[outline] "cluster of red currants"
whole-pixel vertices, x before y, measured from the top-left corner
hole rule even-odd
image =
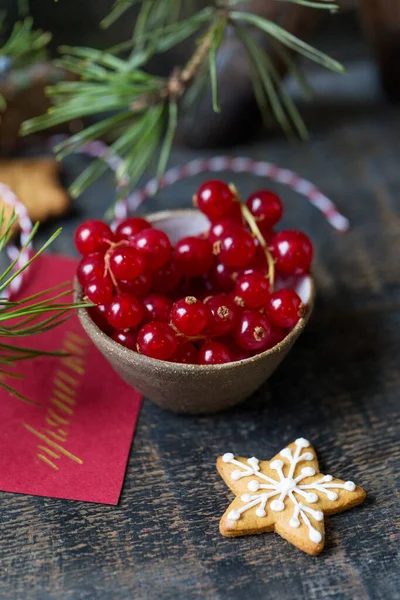
[[[264,351],[279,343],[296,324],[306,309],[294,289],[285,288],[274,291],[275,272],[281,276],[303,275],[309,272],[313,253],[312,244],[306,235],[300,231],[288,230],[277,233],[272,229],[282,216],[282,204],[278,196],[270,191],[262,190],[251,195],[243,205],[234,187],[216,179],[202,184],[194,198],[195,205],[211,220],[209,230],[201,235],[181,238],[173,247],[167,235],[142,218],[127,218],[114,231],[105,223],[98,220],[85,221],[76,229],[75,246],[83,257],[78,267],[77,276],[86,298],[96,305],[88,310],[95,324],[115,341],[130,349],[150,357],[173,362],[204,365],[220,364],[244,359]]]

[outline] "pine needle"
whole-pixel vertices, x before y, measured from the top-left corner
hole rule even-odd
[[[217,65],[217,52],[220,45],[222,41],[224,35],[226,24],[226,19],[221,19],[221,21],[217,22],[209,54],[209,66],[212,95],[213,110],[216,112],[220,112],[220,108],[218,100],[218,88]]]
[[[43,60],[47,57],[47,47],[50,42],[52,37],[50,33],[39,29],[35,30],[33,27],[33,20],[30,16],[23,20],[15,23],[8,39],[0,48],[0,55],[11,59],[13,68],[19,69]]]
[[[167,130],[165,135],[163,144],[161,148],[160,153],[159,160],[157,168],[157,178],[160,178],[165,171],[171,150],[173,141],[177,126],[178,118],[178,106],[176,101],[170,100],[168,108],[168,123]]]
[[[256,15],[248,13],[236,11],[231,11],[230,16],[233,21],[244,22],[254,26],[271,36],[275,38],[283,44],[303,55],[311,60],[320,64],[326,68],[340,73],[344,73],[344,67],[338,62],[327,55],[319,51],[273,22]]]

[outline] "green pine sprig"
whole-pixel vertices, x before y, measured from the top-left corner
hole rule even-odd
[[[33,26],[33,21],[29,16],[22,21],[15,23],[8,39],[0,45],[0,57],[8,63],[8,68],[18,72],[35,63],[45,60],[47,57],[47,47],[52,37],[50,33],[39,29],[35,30]],[[5,95],[0,95],[0,112],[5,112],[7,108],[7,101]],[[6,15],[5,13],[0,13],[0,34],[2,30]],[[20,13],[22,15],[26,14],[26,2],[21,2]],[[24,73],[23,77],[17,77],[17,81],[21,82],[30,80]],[[13,84],[8,81],[8,87],[12,89]]]
[[[127,10],[136,5],[142,5],[142,10],[140,10],[134,31],[134,37],[139,38],[141,33],[158,27],[164,25],[178,21],[182,13],[183,5],[183,0],[163,0],[163,2],[159,2],[152,0],[115,0],[114,4],[109,14],[101,21],[100,26],[105,29],[111,26],[117,20],[125,14]],[[188,5],[188,0],[184,3]]]
[[[293,59],[296,53],[336,72],[343,72],[343,68],[338,62],[301,40],[272,21],[238,8],[239,0],[216,0],[189,16],[182,9],[183,3],[172,0],[116,0],[112,11],[102,22],[102,27],[108,27],[124,14],[128,8],[138,4],[139,11],[132,38],[105,51],[79,47],[61,47],[61,57],[56,64],[77,75],[80,80],[62,82],[47,88],[54,104],[47,114],[27,121],[22,126],[22,134],[29,134],[79,118],[96,117],[96,121],[58,146],[56,150],[59,160],[78,150],[86,143],[101,138],[111,142],[111,150],[123,159],[117,174],[133,187],[148,168],[153,166],[159,178],[165,171],[182,107],[193,102],[201,92],[201,87],[209,80],[211,85],[213,109],[219,112],[217,59],[218,49],[228,28],[233,29],[248,54],[255,95],[265,123],[270,123],[272,114],[287,135],[307,138],[307,129],[297,108],[284,86],[271,58],[253,34],[256,30],[268,38],[277,53],[302,86],[306,96],[310,96],[310,87]],[[146,65],[151,58],[172,48],[193,36],[199,37],[195,50],[185,66],[176,67],[168,78],[157,77],[146,72]],[[106,163],[100,159],[94,161],[74,182],[70,190],[73,196],[79,195],[107,169]],[[337,6],[328,0],[276,0],[291,2],[315,8],[335,10]]]
[[[16,22],[9,37],[0,47],[0,56],[4,56],[10,58],[14,69],[19,69],[43,60],[47,58],[47,47],[52,38],[51,33],[38,29],[34,29],[33,19],[28,17],[21,21]]]
[[[33,228],[32,232],[18,255],[0,275],[0,386],[18,398],[31,403],[30,399],[20,394],[8,380],[20,379],[22,375],[18,374],[18,363],[22,360],[28,360],[41,356],[60,356],[59,352],[46,352],[33,348],[16,345],[13,340],[37,335],[53,329],[65,321],[70,316],[73,309],[91,306],[91,303],[74,303],[61,301],[71,294],[71,284],[67,282],[59,286],[44,290],[40,292],[20,300],[10,300],[3,296],[9,285],[41,255],[61,233],[61,229],[57,230],[41,247],[23,267],[16,269],[20,255],[32,241],[36,234],[39,224],[37,223]],[[12,228],[17,219],[15,212],[5,219],[4,209],[0,214],[0,253],[4,251],[12,236]]]

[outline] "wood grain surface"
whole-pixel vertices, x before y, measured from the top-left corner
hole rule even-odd
[[[337,234],[306,201],[280,188],[286,209],[284,227],[299,227],[310,234],[316,246],[315,273],[319,292],[314,316],[305,333],[267,385],[239,407],[217,416],[199,418],[174,416],[145,401],[134,440],[120,506],[113,507],[0,493],[0,598],[43,600],[273,600],[394,600],[400,597],[396,487],[399,469],[400,327],[400,206],[399,134],[400,112],[379,99],[370,69],[356,56],[348,65],[352,78],[325,74],[323,84],[316,80],[319,97],[305,112],[313,134],[307,145],[290,145],[279,136],[236,149],[233,153],[267,159],[297,171],[320,186],[352,220],[352,230],[346,235]],[[308,438],[316,446],[322,470],[358,483],[367,490],[367,502],[354,510],[326,519],[327,539],[324,552],[317,558],[308,557],[274,534],[226,540],[218,533],[218,522],[232,496],[215,469],[215,458],[225,451],[267,459],[299,435]],[[102,214],[113,193],[112,177],[106,177],[75,203],[74,212],[63,221],[64,233],[54,246],[54,250],[73,254],[71,237],[74,226],[83,218]],[[188,205],[197,180],[176,185],[148,203],[148,209]],[[244,195],[260,185],[252,176],[243,175],[233,178]],[[76,156],[66,163],[66,176],[70,181],[87,161]],[[177,164],[203,154],[178,147],[171,160]],[[42,233],[43,237],[53,228],[49,226]]]

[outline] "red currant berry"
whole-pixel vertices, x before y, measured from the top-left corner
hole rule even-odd
[[[114,295],[114,289],[111,280],[107,277],[90,282],[85,288],[85,294],[89,300],[95,304],[99,305],[108,304],[112,299]]]
[[[165,322],[169,322],[169,317],[173,302],[168,296],[155,293],[153,293],[144,298],[143,303],[145,311],[144,318],[144,322],[158,321]]]
[[[144,309],[142,304],[137,298],[126,293],[119,293],[107,307],[107,319],[111,326],[117,329],[128,329],[137,326],[142,321],[144,313]]]
[[[236,342],[229,341],[228,346],[228,347],[232,362],[234,362],[247,359],[251,356],[250,352],[242,348],[235,343]]]
[[[257,238],[254,238],[254,242],[256,246],[256,252],[254,258],[248,266],[251,267],[255,267],[258,265],[262,266],[267,264],[266,249],[262,246]],[[261,232],[263,236],[268,248],[271,245],[272,241],[276,234],[275,230],[269,230],[265,233]]]
[[[261,229],[270,229],[281,219],[283,212],[283,206],[279,197],[273,192],[266,190],[260,190],[250,195],[246,203],[248,208],[255,218],[258,224]]]
[[[212,244],[220,239],[229,233],[233,229],[235,229],[238,225],[233,220],[229,219],[220,219],[212,223],[208,233],[208,241]]]
[[[185,342],[180,344],[172,356],[171,355],[170,361],[173,362],[185,364],[197,364],[198,360],[197,355],[197,351],[194,345],[190,342]]]
[[[214,290],[221,292],[229,292],[233,290],[235,286],[235,280],[237,276],[237,271],[233,268],[227,266],[222,263],[215,263],[211,268],[208,274],[208,280]]]
[[[227,346],[219,342],[213,341],[207,341],[201,348],[198,353],[198,364],[203,365],[211,365],[222,364],[226,363],[231,362],[231,357]]]
[[[83,257],[80,262],[77,268],[77,276],[78,280],[82,287],[86,286],[90,282],[104,277],[105,268],[104,255],[102,252],[97,252]]]
[[[198,190],[196,200],[199,210],[208,216],[211,220],[219,218],[227,214],[232,209],[234,200],[234,195],[227,184],[225,182],[218,180],[211,180],[203,183]]]
[[[144,272],[135,279],[133,280],[119,280],[118,283],[119,290],[140,298],[145,297],[149,292],[152,286],[152,277],[150,273]]]
[[[152,273],[153,284],[152,285],[154,291],[162,293],[166,293],[170,292],[176,288],[179,284],[181,280],[182,276],[181,272],[177,264],[174,260],[171,260],[162,267],[156,271]]]
[[[246,308],[244,300],[239,296],[238,296],[233,292],[232,294],[232,292],[228,294],[233,303],[235,304],[238,310]]]
[[[192,277],[201,276],[207,272],[211,266],[213,261],[213,250],[212,246],[207,240],[194,237],[185,237],[178,241],[175,247],[174,254],[174,259],[181,273]]]
[[[202,277],[195,277],[191,278],[187,277],[184,277],[181,282],[176,289],[171,292],[171,296],[175,301],[188,296],[193,296],[198,299],[201,300],[210,295],[209,285],[206,280]]]
[[[169,238],[164,232],[157,229],[145,229],[137,234],[132,241],[136,249],[143,253],[146,259],[146,266],[148,270],[156,270],[163,266],[168,260],[170,256],[172,248]]]
[[[260,226],[260,230],[265,241],[268,246],[270,246],[274,237],[275,237],[276,233],[277,232],[273,229],[264,229]],[[265,258],[265,252],[264,250],[260,245],[258,249],[259,254]],[[257,242],[258,244],[258,239]]]
[[[239,277],[236,283],[235,292],[239,297],[243,299],[244,303],[247,308],[258,308],[264,305],[269,296],[269,285],[268,280],[262,273],[254,272],[252,273],[245,274]]]
[[[221,294],[215,296],[211,296],[206,299],[204,303],[209,309],[211,314],[209,320],[206,331],[208,335],[214,337],[226,335],[232,331],[238,317],[238,311],[237,307],[231,299],[227,295]]]
[[[253,259],[256,252],[256,248],[254,240],[251,234],[244,229],[237,227],[219,240],[214,244],[214,252],[218,255],[218,259],[224,264],[231,267],[245,267]]]
[[[256,273],[256,274],[260,274],[265,277],[268,275],[269,268],[266,262],[262,263],[260,262],[256,264],[254,259],[249,267],[242,270],[240,272],[236,280],[243,276],[245,276]],[[255,266],[252,265],[254,264]]]
[[[302,275],[308,273],[309,271],[313,256],[313,248],[310,240],[304,233],[294,230],[285,230],[276,234],[271,243],[271,252],[274,258],[276,265],[276,269],[281,273],[287,275]]]
[[[118,247],[113,250],[110,255],[110,267],[112,272],[116,279],[128,280],[132,280],[136,278],[144,272],[146,264],[146,260],[142,253],[130,246],[121,246],[123,247]]]
[[[238,345],[244,349],[256,351],[265,348],[268,344],[270,336],[270,325],[268,319],[258,311],[254,310],[244,310],[239,318],[239,320],[235,329],[235,340]]]
[[[106,318],[107,306],[105,305],[98,305],[90,308],[88,310],[89,315],[94,323],[105,333],[109,333],[112,329],[108,322]]]
[[[287,330],[277,327],[271,322],[270,325],[271,326],[270,333],[270,339],[266,348],[264,349],[268,349],[272,348],[282,341],[286,336],[287,334]]]
[[[270,297],[266,305],[266,309],[268,317],[272,323],[278,327],[287,328],[285,329],[292,328],[299,321],[300,317],[304,315],[304,307],[300,298],[294,290],[290,289],[281,289],[281,290],[274,292]]]
[[[137,331],[130,329],[128,330],[114,330],[111,335],[112,339],[123,346],[131,350],[136,350]]]
[[[224,215],[226,219],[230,220],[230,221],[235,223],[235,224],[244,227],[245,223],[243,216],[240,202],[235,201],[232,207],[226,215]]]
[[[116,230],[115,235],[117,241],[126,240],[133,238],[136,234],[145,229],[151,228],[152,226],[148,221],[142,218],[137,217],[133,218],[129,218],[120,223]]]
[[[107,224],[99,220],[88,220],[83,223],[76,229],[74,239],[76,248],[80,254],[85,256],[97,252],[106,251],[114,240],[114,235]]]
[[[200,333],[207,325],[210,315],[209,309],[198,299],[192,296],[188,296],[179,300],[173,304],[170,315],[170,319],[173,326],[180,332],[188,336],[194,336]]]
[[[174,353],[178,345],[178,342],[174,331],[167,323],[154,321],[143,326],[140,330],[137,339],[137,348],[140,353],[149,357],[162,360],[169,360]]]

